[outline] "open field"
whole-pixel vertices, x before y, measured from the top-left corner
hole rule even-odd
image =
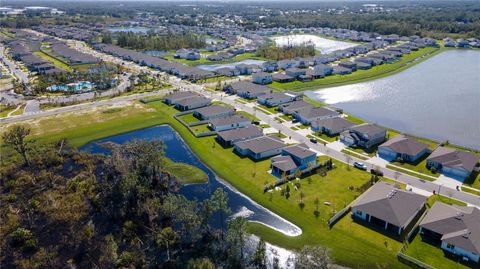
[[[349,203],[359,195],[356,191],[350,190],[350,186],[359,187],[370,180],[370,174],[353,168],[347,168],[345,164],[334,161],[337,168],[329,172],[327,176],[314,175],[309,179],[304,179],[301,183],[301,190],[294,191],[289,199],[282,197],[278,191],[264,194],[262,189],[265,182],[272,183],[277,179],[266,172],[271,164],[269,160],[254,162],[248,158],[242,158],[232,153],[232,149],[225,149],[214,142],[214,137],[196,138],[182,125],[171,117],[178,111],[160,102],[153,102],[148,105],[134,104],[126,105],[119,110],[109,113],[101,113],[101,108],[94,112],[71,113],[29,122],[39,141],[48,142],[67,137],[72,145],[79,146],[89,141],[137,129],[160,124],[170,124],[182,137],[196,154],[221,177],[227,180],[239,190],[266,207],[299,226],[303,231],[302,235],[294,238],[285,236],[275,231],[257,224],[251,224],[252,231],[271,243],[284,247],[299,248],[306,244],[321,244],[331,249],[336,263],[348,266],[370,268],[379,263],[390,268],[406,268],[406,266],[398,262],[395,255],[401,247],[401,243],[377,233],[363,226],[351,222],[350,217],[346,216],[330,230],[326,223],[326,219]],[[320,217],[316,218],[313,213],[315,197],[319,199]],[[305,208],[299,208],[300,191],[304,192]],[[331,206],[325,206],[323,202],[330,202]]]
[[[273,82],[270,86],[278,89],[300,91],[318,89],[329,87],[332,87],[355,83],[376,79],[394,74],[404,70],[429,58],[443,51],[443,49],[427,47],[403,56],[401,59],[393,63],[388,63],[374,67],[368,70],[359,70],[347,75],[334,75],[319,79],[314,80],[310,82],[303,82],[297,81],[286,83]],[[418,60],[414,60],[420,57],[424,57]]]

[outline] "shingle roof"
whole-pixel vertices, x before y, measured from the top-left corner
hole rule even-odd
[[[357,200],[353,206],[356,209],[367,213],[377,218],[381,219],[399,227],[403,227],[407,225],[412,216],[423,206],[426,200],[426,197],[420,195],[395,188],[393,185],[383,182],[378,182],[373,186]]]
[[[436,202],[433,207],[429,210],[427,214],[420,224],[420,226],[434,232],[442,235],[441,240],[461,248],[464,250],[480,254],[480,209],[473,207],[452,206],[440,202]]]
[[[271,159],[271,162],[272,166],[277,168],[282,171],[289,171],[293,169],[297,168],[297,166],[291,157],[292,156],[276,156]]]
[[[302,110],[298,113],[300,117],[308,119],[311,118],[320,117],[324,116],[335,115],[340,114],[336,111],[323,107],[313,107],[309,109]]]
[[[313,122],[312,121],[312,126],[315,127],[323,127],[329,129],[345,129],[351,127],[355,125],[355,123],[340,117],[334,117],[336,118],[332,118],[317,120]]]
[[[364,123],[364,124],[357,125],[351,128],[350,129],[350,130],[355,131],[366,134],[370,136],[381,132],[385,132],[387,130],[375,124],[368,123]]]
[[[426,159],[428,160],[442,164],[444,166],[458,168],[462,168],[466,170],[471,172],[480,159],[480,156],[476,155],[472,153],[461,151],[455,149],[443,147],[439,147],[432,152],[432,154]]]
[[[285,147],[285,144],[275,136],[263,136],[261,137],[252,139],[238,142],[235,145],[241,149],[248,149],[254,153],[260,153],[272,150]]]
[[[286,152],[290,155],[295,156],[301,159],[314,155],[316,155],[316,153],[312,151],[311,151],[305,143],[300,143],[302,144],[299,144],[287,147],[283,150]]]
[[[206,107],[197,109],[196,112],[197,112],[203,116],[206,117],[213,116],[219,114],[232,112],[235,110],[232,108],[227,106],[221,105],[213,105]]]
[[[193,96],[191,97],[185,98],[178,101],[177,104],[183,106],[191,105],[192,104],[196,104],[202,102],[208,102],[211,100],[207,98],[202,96]]]
[[[252,125],[250,125],[245,127],[229,130],[218,132],[218,136],[222,138],[223,140],[228,141],[236,140],[245,138],[247,139],[252,138],[259,137],[263,135],[263,129],[259,127]]]
[[[219,126],[231,124],[235,124],[245,122],[250,122],[250,119],[249,119],[242,115],[233,115],[235,116],[225,117],[219,118],[210,120],[209,122],[214,126]]]
[[[400,134],[396,136],[395,136],[379,146],[380,147],[387,147],[398,153],[403,154],[407,154],[413,156],[414,156],[428,148],[428,145],[420,142],[414,139],[401,134]]]

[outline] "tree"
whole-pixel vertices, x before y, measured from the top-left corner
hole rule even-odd
[[[20,125],[16,125],[2,135],[2,138],[5,144],[12,147],[17,153],[21,155],[26,165],[30,167],[30,164],[28,156],[28,152],[31,151],[31,145],[32,141],[27,141],[26,139],[30,134],[31,130],[28,128]]]
[[[155,235],[155,241],[157,245],[161,247],[165,247],[167,251],[167,261],[171,260],[170,259],[170,249],[172,245],[176,243],[179,238],[176,232],[170,227],[166,227],[159,232]]]
[[[304,201],[304,199],[303,201],[305,195],[304,194],[302,190],[300,193],[300,198],[299,205],[302,210],[303,210],[304,206],[305,206]]]
[[[290,195],[290,188],[288,184],[286,185],[285,198],[288,199],[289,199]]]
[[[231,210],[228,205],[228,196],[226,192],[221,188],[217,188],[214,193],[210,199],[213,207],[214,212],[219,212],[221,216],[220,221],[221,221],[222,237],[223,237],[224,226],[225,216],[224,218],[225,213],[227,215],[231,213]]]
[[[193,259],[189,260],[187,267],[187,269],[215,269],[216,267],[215,265],[210,259],[206,258],[203,258],[199,259]]]
[[[295,261],[295,269],[309,269],[313,268],[318,269],[328,269],[332,261],[330,255],[329,250],[319,246],[305,246],[301,251],[296,254]]]
[[[247,222],[243,217],[238,217],[229,221],[228,226],[227,238],[229,257],[232,267],[237,268],[243,268],[244,253],[244,249],[247,235],[246,230],[246,226]]]
[[[320,214],[319,209],[319,199],[317,198],[315,198],[314,203],[315,207],[314,212],[315,217],[318,218]]]
[[[252,256],[251,265],[258,269],[265,269],[268,267],[267,266],[266,245],[264,240],[262,238],[258,243],[258,244],[255,251]]]

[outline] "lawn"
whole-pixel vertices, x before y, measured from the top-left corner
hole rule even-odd
[[[213,137],[196,138],[180,123],[171,117],[178,111],[160,102],[153,102],[146,105],[136,104],[112,113],[71,113],[60,116],[47,118],[30,122],[31,126],[39,141],[54,141],[60,138],[68,138],[72,145],[79,146],[89,141],[106,137],[116,134],[159,124],[170,124],[182,137],[196,154],[221,177],[227,180],[239,190],[266,207],[302,228],[303,234],[297,237],[289,237],[257,224],[249,225],[253,232],[268,241],[279,246],[298,249],[307,244],[320,244],[332,250],[332,255],[337,264],[358,268],[370,268],[380,265],[389,268],[408,268],[404,264],[397,262],[396,255],[402,244],[352,222],[349,217],[345,217],[330,230],[325,220],[333,214],[333,210],[339,210],[356,198],[359,194],[349,189],[350,186],[359,187],[370,179],[370,174],[356,169],[348,168],[345,164],[335,161],[336,168],[325,177],[313,174],[310,185],[307,180],[303,180],[301,189],[304,193],[305,206],[303,210],[298,206],[301,191],[294,191],[288,200],[277,191],[270,194],[263,194],[263,186],[265,182],[272,183],[277,179],[266,172],[269,168],[270,160],[255,163],[248,158],[242,158],[232,153],[232,149],[225,149],[217,145]],[[313,213],[315,197],[320,200],[320,218],[316,218]],[[331,202],[331,206],[325,206],[323,202]],[[387,240],[387,246],[383,243]]]
[[[334,142],[338,140],[339,135],[330,136],[321,132],[316,132],[314,135],[319,138],[326,141],[330,142]]]
[[[400,168],[388,164],[387,163],[386,168],[396,171],[413,176],[419,178],[429,181],[433,181],[436,179],[432,178],[428,177],[429,176],[425,176],[422,174],[418,174],[414,172],[413,172]]]
[[[439,177],[440,175],[438,172],[434,173],[427,168],[426,165],[426,160],[428,156],[427,155],[414,163],[407,163],[397,162],[395,161],[390,163],[392,164],[403,168],[408,169],[424,174],[435,177]]]
[[[369,157],[359,153],[354,152],[356,151],[352,151],[344,149],[340,152],[353,156],[362,160],[366,160],[370,158]]]
[[[185,123],[188,125],[188,124],[193,123],[201,121],[192,114],[194,113],[190,113],[188,114],[187,114],[179,116],[177,117],[180,119]]]
[[[261,108],[265,110],[266,110],[272,114],[276,114],[280,112],[277,109],[277,107],[269,107],[265,105],[258,104],[257,107]]]
[[[348,75],[334,75],[319,79],[314,80],[310,82],[305,82],[297,81],[286,83],[273,82],[270,86],[278,89],[300,91],[325,88],[366,81],[383,77],[399,72],[423,61],[444,50],[442,49],[427,47],[403,56],[401,59],[393,63],[388,63],[374,67],[368,70],[359,70]],[[420,57],[424,57],[419,60],[413,61]]]
[[[13,106],[7,106],[0,104],[0,118],[5,117],[12,111],[17,107]]]
[[[73,71],[72,67],[67,64],[52,57],[47,54],[40,51],[37,51],[32,53],[50,62],[56,66],[69,72],[71,72]]]
[[[208,124],[200,124],[202,125],[198,125],[190,127],[194,132],[197,135],[204,133],[210,132],[212,131],[208,128]]]

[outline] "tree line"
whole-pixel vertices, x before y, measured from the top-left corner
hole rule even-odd
[[[118,32],[113,35],[110,33],[107,32],[103,33],[101,38],[103,43],[112,43],[115,39],[118,46],[134,49],[145,50],[170,50],[184,48],[201,48],[207,46],[204,38],[194,33],[190,32],[178,33],[170,32],[160,35],[152,33],[148,33],[147,35],[130,32]]]
[[[178,192],[181,187],[176,178],[166,168],[163,142],[138,140],[121,145],[111,143],[102,145],[111,153],[107,155],[94,155],[70,146],[66,140],[45,144],[34,140],[28,127],[16,125],[2,133],[3,144],[1,148],[0,173],[0,191],[2,198],[0,205],[0,268],[187,268],[191,269],[230,268],[279,268],[278,259],[267,261],[265,242],[261,240],[251,255],[246,255],[247,223],[243,218],[226,219],[231,212],[228,206],[228,195],[221,189],[215,190],[211,197],[203,201],[189,200]],[[292,262],[299,268],[328,268],[331,261],[329,251],[320,247],[307,246],[300,251]]]
[[[256,56],[265,58],[273,60],[277,60],[292,59],[298,57],[307,57],[314,56],[316,53],[315,47],[313,44],[303,43],[305,44],[283,46],[281,47],[277,47],[274,45],[269,44],[263,45],[258,47],[256,51]]]

